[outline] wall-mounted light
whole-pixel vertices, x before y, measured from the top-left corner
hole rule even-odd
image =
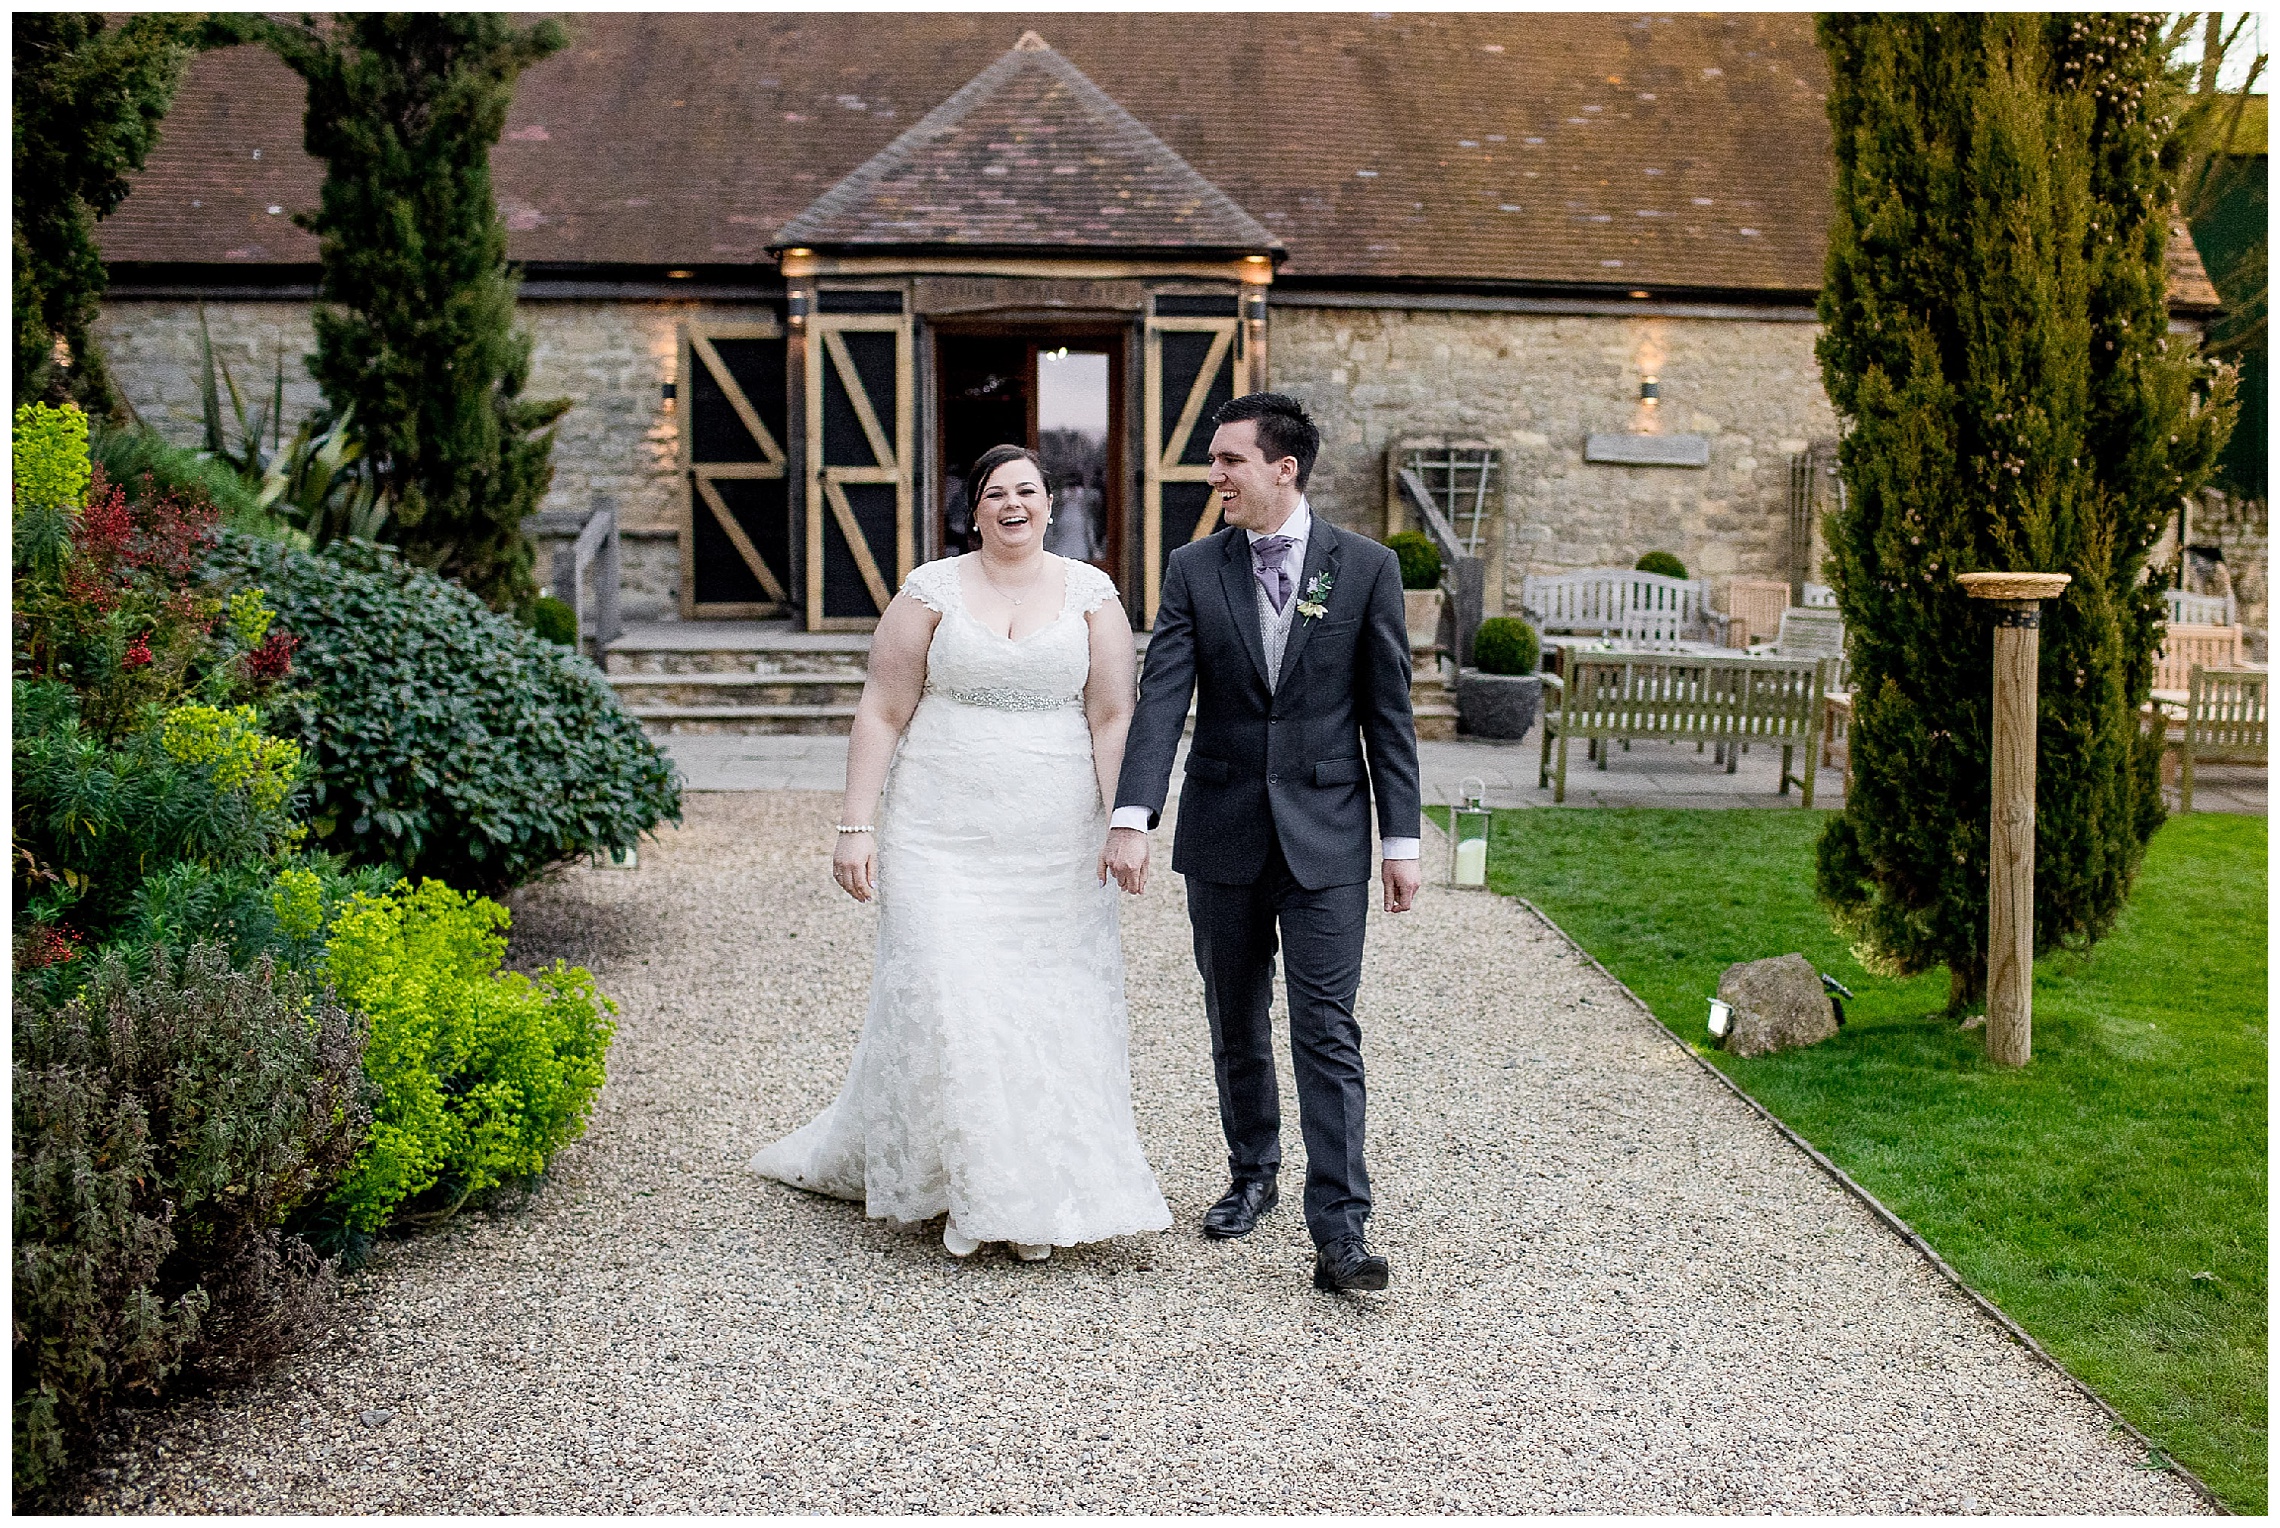
[[[672,269],[665,273],[668,279],[679,280],[690,279],[694,273],[685,269]]]
[[[1642,379],[1639,397],[1642,406],[1652,408],[1659,404],[1659,379],[1653,376],[1648,376]]]
[[[787,325],[795,331],[803,330],[810,308],[810,292],[803,288],[793,288],[787,292]]]
[[[1645,300],[1649,298],[1651,294],[1645,290],[1632,290],[1627,294],[1631,299],[1638,300]]]
[[[662,403],[664,411],[670,413],[674,411],[677,397],[677,384],[673,381],[665,381],[662,385]]]
[[[786,257],[797,258],[805,258],[813,254],[812,249],[805,247],[795,247],[785,251]]]

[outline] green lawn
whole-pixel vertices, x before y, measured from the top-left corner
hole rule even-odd
[[[1944,1021],[1945,972],[1900,982],[1869,977],[1830,928],[1811,895],[1812,847],[1827,814],[1816,811],[1544,810],[1498,812],[1489,867],[1494,888],[1531,899],[1628,984],[1674,1029],[1707,1048],[1706,1003],[1727,964],[1799,950],[1856,992],[1838,1038],[1810,1049],[1749,1061],[1709,1053],[1736,1081],[1911,1223],[1964,1276],[2240,1512],[2266,1509],[2267,1237],[2266,822],[2204,814],[2172,820],[2152,844],[2132,901],[2114,933],[2089,956],[2054,955],[2036,966],[2033,1064],[2011,1073],[1987,1065],[1980,1036]]]

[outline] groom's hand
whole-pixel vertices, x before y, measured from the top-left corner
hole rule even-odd
[[[1421,884],[1420,860],[1415,859],[1388,860],[1382,861],[1382,876],[1384,892],[1384,909],[1390,913],[1410,911]]]
[[[1150,836],[1147,832],[1132,828],[1112,828],[1102,855],[1103,878],[1113,876],[1120,887],[1129,894],[1138,895],[1144,891],[1151,850]]]

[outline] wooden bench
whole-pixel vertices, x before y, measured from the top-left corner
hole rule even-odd
[[[1729,617],[1710,608],[1708,583],[1625,569],[1592,569],[1556,575],[1530,575],[1522,580],[1521,604],[1527,616],[1542,633],[1594,635],[1643,647],[1672,646],[1694,640],[1726,645]]]
[[[1580,737],[1593,744],[1600,770],[1607,768],[1610,741],[1638,739],[1720,744],[1728,773],[1734,772],[1742,743],[1761,742],[1783,747],[1778,794],[1786,796],[1793,781],[1803,787],[1803,806],[1813,805],[1826,661],[1758,657],[1636,653],[1570,653],[1565,676],[1546,676],[1539,786],[1553,785],[1555,803],[1564,802],[1569,738]],[[1805,773],[1793,774],[1794,755],[1801,746],[1807,755]]]
[[[2188,677],[2188,699],[2179,734],[2173,745],[2179,753],[2180,813],[2190,813],[2196,763],[2266,765],[2268,757],[2268,675],[2263,671],[2211,669],[2195,665]]]
[[[2178,625],[2232,625],[2237,623],[2237,601],[2233,595],[2195,595],[2176,589],[2164,590],[2167,622]]]

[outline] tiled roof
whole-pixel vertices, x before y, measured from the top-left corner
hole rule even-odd
[[[776,234],[772,246],[962,246],[1265,251],[1280,241],[1033,32],[1025,32],[1014,48],[818,199]]]
[[[1023,30],[1037,29],[1081,73],[1288,249],[1278,280],[1479,282],[1710,289],[1796,298],[1821,286],[1831,179],[1825,67],[1806,14],[1064,13],[1049,15],[846,12],[572,14],[570,47],[527,72],[492,164],[516,260],[657,266],[761,264],[777,231],[995,63]],[[299,82],[265,54],[243,47],[195,59],[138,189],[99,232],[112,261],[232,264],[314,261],[314,243],[283,215],[314,204],[320,173],[301,153]]]

